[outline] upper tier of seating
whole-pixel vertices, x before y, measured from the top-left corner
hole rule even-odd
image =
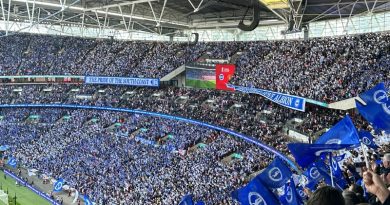
[[[308,41],[229,42],[199,43],[193,47],[183,43],[151,42],[132,42],[53,36],[41,36],[25,34],[21,34],[0,38],[0,75],[92,75],[146,77],[161,78],[183,64],[193,62],[201,58],[231,59],[237,66],[237,70],[232,82],[241,85],[250,85],[260,88],[292,94],[327,102],[336,101],[354,96],[379,81],[390,81],[390,33],[368,34],[335,38],[315,39]]]

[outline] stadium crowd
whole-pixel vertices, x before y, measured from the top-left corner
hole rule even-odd
[[[21,166],[38,169],[41,173],[55,178],[64,178],[67,184],[88,195],[99,204],[178,204],[182,196],[188,193],[192,193],[208,204],[234,204],[228,194],[244,183],[245,179],[252,173],[263,169],[269,162],[273,156],[257,147],[223,134],[201,127],[175,121],[131,114],[102,111],[69,110],[55,109],[2,109],[0,114],[4,117],[0,124],[0,144],[8,144],[11,148],[7,152],[15,157]],[[236,160],[229,162],[221,162],[225,156],[234,153],[240,153],[245,160]],[[161,146],[152,146],[136,139],[140,138],[154,142]],[[31,115],[39,116],[39,120],[34,122],[28,120]],[[161,140],[168,135],[173,136],[165,141]],[[206,145],[192,149],[199,143]],[[165,149],[163,145],[174,147],[173,149]],[[112,127],[116,122],[121,125]],[[70,116],[66,120],[63,116]]]
[[[160,78],[182,65],[207,58],[216,59],[230,59],[231,63],[237,64],[237,70],[232,83],[239,85],[255,86],[259,88],[287,93],[327,102],[333,102],[352,97],[379,81],[389,81],[390,76],[388,69],[390,62],[390,33],[375,33],[333,38],[313,39],[307,41],[295,40],[287,41],[225,42],[199,43],[193,46],[183,43],[147,42],[132,42],[86,39],[71,37],[40,36],[25,34],[19,34],[0,39],[0,46],[9,48],[0,51],[0,75],[89,75],[147,77]]]
[[[0,87],[4,97],[0,100],[0,104],[49,104],[56,103],[116,107],[145,110],[186,117],[206,122],[224,127],[255,137],[280,150],[287,153],[286,144],[288,139],[282,130],[287,121],[297,118],[303,119],[303,123],[298,125],[294,129],[311,136],[317,132],[332,125],[344,116],[347,113],[343,111],[331,111],[313,106],[308,105],[306,112],[300,112],[285,108],[274,104],[257,95],[249,95],[241,93],[231,93],[208,90],[197,90],[185,88],[177,88],[171,87],[158,89],[144,88],[129,88],[118,86],[65,85],[46,85],[22,86],[10,86]],[[356,117],[356,120],[362,121],[359,117]]]
[[[197,126],[169,120],[115,112],[57,109],[21,109],[0,109],[0,143],[12,146],[8,153],[15,156],[20,165],[35,169],[54,178],[64,177],[67,184],[88,195],[99,204],[178,204],[182,196],[190,193],[207,204],[235,204],[230,197],[231,192],[246,183],[250,175],[266,167],[272,159],[273,155],[232,137]],[[337,101],[355,96],[380,81],[390,85],[390,33],[378,33],[303,41],[241,42],[202,43],[193,46],[177,43],[151,42],[128,42],[20,34],[0,39],[0,47],[9,47],[0,51],[0,75],[92,75],[148,77],[161,78],[181,65],[206,58],[231,59],[237,66],[236,74],[232,80],[233,84],[256,87],[305,97],[327,102]],[[40,85],[0,86],[0,104],[71,104],[116,107],[145,110],[186,117],[225,127],[256,138],[288,155],[286,144],[291,140],[286,136],[286,123],[295,118],[303,119],[302,123],[287,129],[295,129],[309,136],[328,128],[347,114],[352,117],[357,127],[367,129],[369,125],[354,112],[334,111],[309,105],[304,113],[278,106],[257,95],[206,90],[166,87],[158,89],[64,84],[60,85]],[[360,162],[362,153],[352,153],[351,159],[359,159],[345,162],[343,170],[351,186],[355,186],[362,173],[352,176],[350,169]],[[382,164],[377,165],[374,157],[389,151],[389,146],[385,144],[377,153],[372,152],[372,165],[377,174],[388,174],[390,159],[384,158]],[[222,162],[225,157],[236,152],[244,158],[228,163]],[[355,189],[351,188],[351,192],[362,195]],[[390,184],[390,179],[384,178],[385,183]],[[150,146],[151,141],[159,146]],[[198,146],[199,142],[207,146]],[[64,116],[70,117],[67,121]]]

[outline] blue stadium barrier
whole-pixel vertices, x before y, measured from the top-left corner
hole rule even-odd
[[[78,105],[64,104],[4,104],[0,106],[0,108],[53,108],[76,109],[85,109],[102,110],[109,111],[124,112],[138,114],[146,115],[155,117],[159,117],[172,120],[180,121],[197,125],[203,126],[214,130],[221,131],[228,134],[232,135],[247,142],[254,144],[265,150],[270,152],[279,157],[285,161],[294,169],[300,174],[300,171],[293,161],[286,156],[269,146],[254,138],[231,130],[220,126],[210,124],[196,120],[165,114],[154,112],[150,112],[141,110],[137,110],[122,108],[105,107],[91,106]]]

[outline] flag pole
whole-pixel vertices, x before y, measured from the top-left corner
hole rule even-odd
[[[329,162],[330,166],[328,167],[330,167],[330,171],[331,179],[332,187],[336,187],[334,185],[333,175],[332,164],[332,156],[331,158],[332,153],[330,151],[329,153]]]
[[[369,164],[367,153],[367,148],[365,144],[361,143],[359,144],[362,146],[360,146],[363,153],[363,155],[365,159],[366,168],[369,170],[370,169]]]

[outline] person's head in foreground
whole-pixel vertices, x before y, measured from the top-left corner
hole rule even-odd
[[[341,191],[340,191],[335,188],[329,186],[325,186],[316,190],[311,197],[307,202],[307,205],[345,205],[345,202],[342,194]]]

